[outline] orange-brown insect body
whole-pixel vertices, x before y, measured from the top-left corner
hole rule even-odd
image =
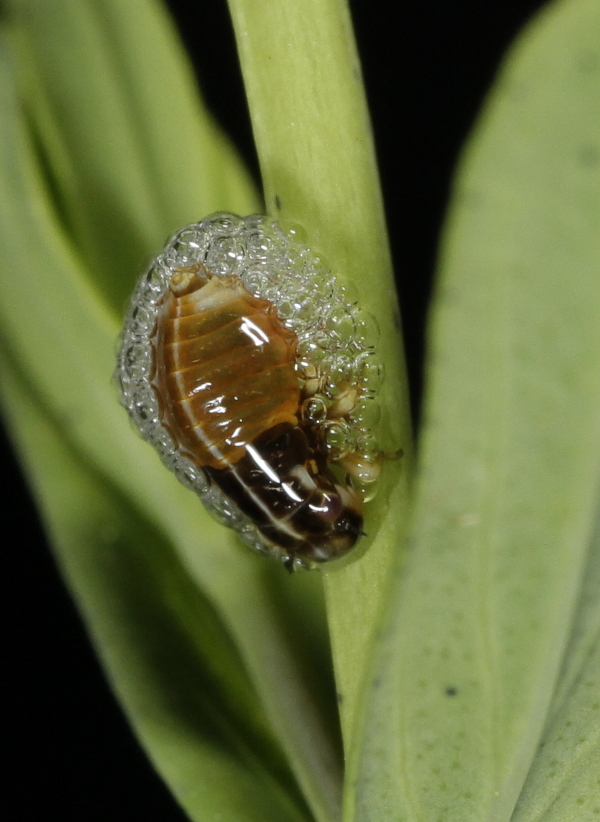
[[[328,467],[326,454],[315,430],[299,423],[299,409],[303,398],[296,369],[296,335],[282,324],[270,302],[252,296],[235,276],[213,276],[202,264],[177,270],[163,299],[154,336],[154,384],[160,401],[163,424],[170,430],[180,449],[250,517],[267,541],[304,560],[319,562],[343,555],[356,541],[362,529],[361,499],[349,489],[339,484]]]
[[[240,459],[245,454],[245,446],[265,431],[281,423],[296,425],[300,393],[295,366],[296,336],[281,324],[271,304],[250,295],[236,277],[212,277],[207,282],[191,271],[188,277],[168,290],[165,296],[157,330],[156,382],[159,396],[166,399],[164,410],[165,422],[175,433],[181,449],[200,467],[224,468]]]

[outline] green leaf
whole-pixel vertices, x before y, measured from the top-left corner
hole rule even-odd
[[[241,212],[255,207],[245,173],[203,109],[188,96],[175,43],[158,23],[154,3],[136,0],[128,7],[116,0],[39,3],[10,0],[11,24],[0,44],[0,247],[4,264],[0,285],[0,322],[3,343],[34,393],[41,412],[57,421],[62,436],[90,466],[168,537],[198,593],[212,604],[232,638],[278,740],[317,819],[327,822],[339,815],[341,772],[327,641],[318,576],[295,580],[241,547],[233,534],[211,521],[196,498],[180,486],[132,430],[111,385],[119,323],[114,307],[131,285],[145,259],[160,248],[166,231],[218,207]],[[170,111],[165,94],[178,101],[177,129],[157,116]],[[165,65],[164,84],[148,68],[157,54]],[[118,159],[105,147],[113,140],[120,146]],[[167,204],[159,219],[149,204]],[[132,196],[133,173],[144,183]],[[71,47],[79,58],[64,68]],[[117,58],[116,47],[132,52]],[[51,91],[42,81],[52,76]]]
[[[347,820],[509,821],[535,755],[568,639],[598,505],[600,454],[600,326],[599,181],[600,5],[594,0],[566,0],[552,5],[526,29],[508,58],[462,162],[442,250],[441,275],[430,330],[428,389],[407,568],[395,581],[370,682],[362,739],[349,765]],[[591,819],[597,791],[597,741],[600,710],[587,710],[589,749],[571,739],[572,750],[590,756],[561,798],[563,814],[537,817],[527,788],[517,819]],[[565,686],[578,711],[584,711],[584,682],[574,678]],[[553,715],[549,732],[558,746],[564,703]],[[595,682],[598,661],[590,641],[585,670]],[[552,800],[549,762],[545,784],[546,798]],[[578,805],[577,789],[587,804]]]
[[[120,314],[132,288],[133,278],[175,229],[225,207],[244,214],[261,210],[248,176],[226,138],[206,110],[202,110],[191,72],[163,8],[152,0],[103,0],[97,4],[86,0],[5,0],[13,40],[18,48],[17,72],[38,148],[45,164],[63,223],[85,264]]]
[[[560,677],[552,703],[548,722],[511,822],[561,822],[572,819],[581,822],[598,819],[600,815],[600,595],[600,539],[596,529],[578,606]]]
[[[390,568],[397,562],[405,507],[410,438],[406,383],[402,360],[398,316],[371,132],[349,13],[344,0],[297,0],[293,3],[229,0],[263,179],[267,209],[273,216],[299,223],[305,231],[313,248],[325,255],[342,282],[355,285],[361,303],[377,320],[382,331],[378,352],[386,366],[386,378],[380,398],[382,409],[381,437],[385,449],[405,451],[404,459],[385,465],[382,488],[366,513],[365,556],[342,569],[324,573],[330,626],[345,745],[349,746],[373,630]]]
[[[226,630],[211,604],[201,595],[162,536],[131,508],[125,499],[74,452],[51,419],[43,415],[8,361],[3,360],[3,406],[13,425],[13,431],[63,573],[72,590],[112,684],[145,748],[191,819],[202,821],[210,817],[246,822],[263,822],[264,818],[300,822],[311,818],[272,736],[242,662]]]

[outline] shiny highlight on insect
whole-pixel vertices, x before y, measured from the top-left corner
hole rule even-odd
[[[362,532],[362,501],[374,494],[381,455],[373,431],[380,413],[376,398],[383,371],[375,356],[377,329],[369,315],[360,310],[352,294],[337,282],[324,263],[298,240],[298,229],[285,230],[267,217],[216,214],[177,232],[138,283],[125,323],[117,371],[122,401],[144,438],[150,441],[181,481],[196,492],[214,515],[256,549],[280,558],[289,569],[313,567],[346,556]]]

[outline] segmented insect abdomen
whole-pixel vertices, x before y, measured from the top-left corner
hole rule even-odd
[[[165,423],[175,434],[183,452],[187,452],[197,465],[221,468],[234,464],[244,455],[246,445],[271,428],[282,423],[296,425],[300,396],[298,376],[295,370],[296,338],[279,320],[270,302],[251,296],[235,277],[214,277],[206,282],[196,276],[191,290],[178,295],[175,287],[166,292],[158,322],[154,350],[156,371],[155,380]]]

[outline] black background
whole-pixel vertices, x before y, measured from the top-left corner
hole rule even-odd
[[[4,678],[8,733],[4,746],[8,760],[6,787],[7,820],[33,819],[49,813],[62,822],[89,820],[172,822],[185,818],[147,763],[106,686],[68,596],[56,574],[36,514],[8,446],[3,444],[1,457],[7,484],[3,497],[5,547],[2,580],[6,646]],[[418,412],[425,317],[435,260],[436,245],[454,164],[507,45],[541,2],[487,0],[408,2],[404,0],[350,0],[372,116],[403,313],[411,382]],[[257,167],[225,0],[206,3],[172,0],[169,4],[193,59],[207,101],[256,173]]]

